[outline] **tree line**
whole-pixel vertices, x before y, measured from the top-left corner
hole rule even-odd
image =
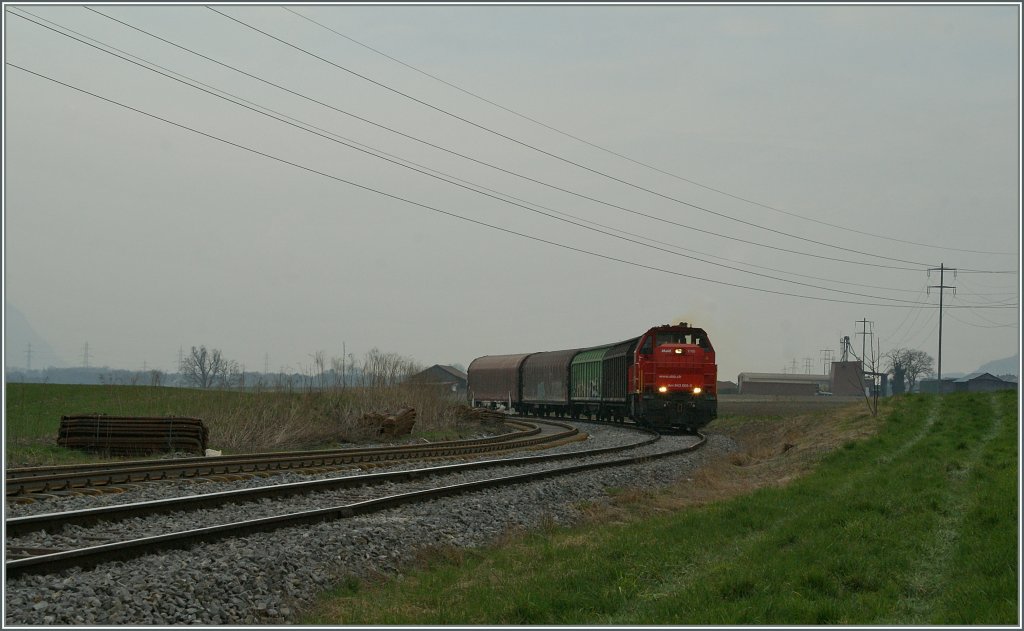
[[[296,371],[259,372],[245,370],[240,363],[225,356],[221,350],[202,345],[191,347],[190,351],[183,355],[176,374],[158,370],[131,370],[102,367],[48,368],[40,370],[7,371],[7,382],[186,387],[205,389],[261,388],[285,390],[320,390],[349,387],[383,387],[396,385],[422,370],[422,366],[411,358],[392,352],[385,352],[374,347],[360,361],[350,352],[344,357],[329,357],[322,350],[311,354],[309,363]]]
[[[374,346],[359,363],[351,353],[344,357],[328,357],[322,350],[311,354],[312,361],[303,372],[298,386],[313,389],[323,389],[352,386],[381,387],[397,385],[422,370],[422,366],[411,358],[392,352],[383,352]],[[205,346],[194,347],[182,360],[179,371],[186,383],[196,388],[267,387],[293,389],[297,385],[291,375],[280,372],[275,374],[245,373],[236,361],[226,358],[219,349],[209,349]],[[252,383],[254,377],[258,382]]]

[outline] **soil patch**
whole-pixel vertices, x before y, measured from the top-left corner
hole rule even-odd
[[[871,417],[862,401],[824,411],[780,417],[771,409],[763,410],[759,416],[725,417],[716,420],[705,428],[704,433],[725,435],[736,443],[738,449],[715,457],[695,471],[692,477],[658,491],[631,489],[617,494],[611,503],[589,507],[588,516],[596,520],[622,521],[725,500],[766,487],[781,486],[811,471],[825,455],[851,441],[862,440],[877,433],[881,417]]]

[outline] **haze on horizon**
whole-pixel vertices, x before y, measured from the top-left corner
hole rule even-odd
[[[937,353],[939,264],[959,270],[946,276],[943,372],[966,372],[1020,350],[1020,6],[909,6],[484,6],[220,5],[4,5],[4,222],[5,365],[25,366],[25,339],[11,337],[12,308],[53,351],[38,350],[32,365],[79,365],[87,342],[93,366],[174,371],[179,349],[206,344],[252,370],[302,370],[318,350],[340,358],[343,346],[358,359],[374,347],[430,364],[470,363],[475,356],[592,346],[634,337],[653,325],[685,320],[707,329],[718,354],[719,378],[733,380],[739,372],[775,372],[809,357],[818,373],[823,349],[838,355],[841,336],[861,349],[860,319],[871,321],[882,352],[900,345]]]

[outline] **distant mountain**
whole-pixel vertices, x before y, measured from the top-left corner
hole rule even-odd
[[[986,372],[996,376],[1006,374],[1013,374],[1019,377],[1019,354],[1015,354],[1011,356],[1003,359],[991,361],[978,368],[976,372]]]
[[[25,316],[11,302],[5,302],[4,317],[4,363],[7,368],[15,367],[25,368],[28,360],[27,351],[31,343],[32,369],[41,369],[50,366],[61,367],[67,364],[58,357],[48,342],[32,328]]]

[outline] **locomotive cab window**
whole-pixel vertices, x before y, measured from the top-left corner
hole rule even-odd
[[[665,344],[688,344],[690,343],[688,334],[676,332],[670,332],[666,333],[660,333],[656,334],[656,345],[659,346]]]
[[[640,353],[644,355],[650,355],[653,351],[653,337],[647,337],[644,342],[641,348]]]

